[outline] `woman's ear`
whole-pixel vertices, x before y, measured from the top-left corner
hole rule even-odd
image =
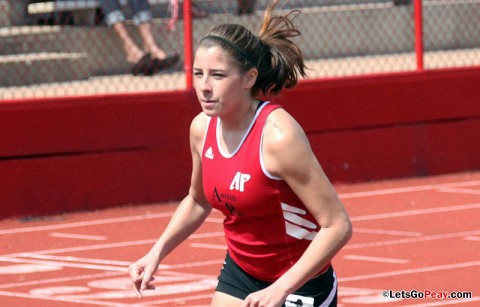
[[[258,76],[258,71],[256,68],[252,68],[246,72],[244,76],[244,88],[246,89],[250,89],[254,86]]]

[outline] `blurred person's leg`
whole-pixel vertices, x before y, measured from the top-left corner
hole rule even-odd
[[[152,14],[147,0],[129,0],[128,2],[133,15],[133,21],[137,26],[144,45],[144,50],[152,55],[152,58],[156,60],[156,68],[160,70],[170,67],[179,60],[178,54],[168,55],[157,43],[154,37],[152,29]]]
[[[149,5],[147,0],[128,0],[133,16],[133,20],[138,29],[143,42],[145,51],[151,53],[154,58],[162,59],[166,57],[166,53],[163,49],[159,47],[153,35],[151,22],[153,18]]]
[[[105,22],[108,26],[111,26],[121,40],[123,49],[126,56],[126,60],[130,63],[134,64],[139,62],[146,54],[133,40],[130,36],[124,22],[126,18],[121,9],[120,3],[116,0],[100,0],[99,2],[102,10],[104,14],[104,18]]]

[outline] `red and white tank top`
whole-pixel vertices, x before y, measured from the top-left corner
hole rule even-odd
[[[219,127],[222,123],[218,117],[212,117],[209,121],[202,154],[202,171],[204,190],[206,197],[214,208],[219,210],[225,215],[224,224],[225,235],[230,256],[239,266],[251,275],[261,280],[273,282],[288,270],[301,256],[319,230],[319,226],[300,200],[284,181],[269,174],[263,165],[261,149],[263,130],[268,115],[280,106],[266,102],[258,109],[254,118],[237,149],[231,154],[226,153],[219,145]]]

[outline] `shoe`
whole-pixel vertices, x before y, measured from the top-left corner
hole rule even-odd
[[[168,55],[163,59],[153,59],[154,67],[156,71],[164,70],[169,68],[171,67],[178,62],[180,58],[179,54],[175,53],[174,54]]]
[[[154,61],[151,56],[150,53],[145,53],[136,64],[132,67],[131,72],[134,76],[142,75],[149,76],[153,75],[155,68]]]

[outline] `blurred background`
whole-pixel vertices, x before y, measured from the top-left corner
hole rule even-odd
[[[178,52],[181,59],[174,65],[151,76],[131,76],[132,63],[126,61],[121,39],[110,26],[106,25],[105,15],[98,1],[84,0],[62,1],[0,0],[0,99],[17,99],[35,97],[89,95],[109,93],[142,92],[185,89],[188,85],[185,73],[185,59],[189,57],[188,40],[194,46],[211,25],[226,22],[242,23],[255,32],[259,30],[262,14],[269,0],[238,0],[192,0],[192,32],[186,32],[183,3],[169,0],[149,0],[152,17],[152,33],[159,46],[167,53]],[[299,9],[303,12],[296,20],[303,34],[297,42],[303,50],[309,68],[308,79],[331,78],[418,70],[473,66],[480,65],[480,0],[422,0],[420,16],[416,16],[414,0],[291,0],[280,2],[280,9]],[[127,1],[119,1],[126,18],[125,24],[133,40],[141,47],[142,42],[134,24],[130,19],[132,13]],[[168,27],[173,15],[176,20],[174,30]],[[421,17],[421,28],[415,27],[417,17]],[[174,14],[177,9],[178,17]]]

